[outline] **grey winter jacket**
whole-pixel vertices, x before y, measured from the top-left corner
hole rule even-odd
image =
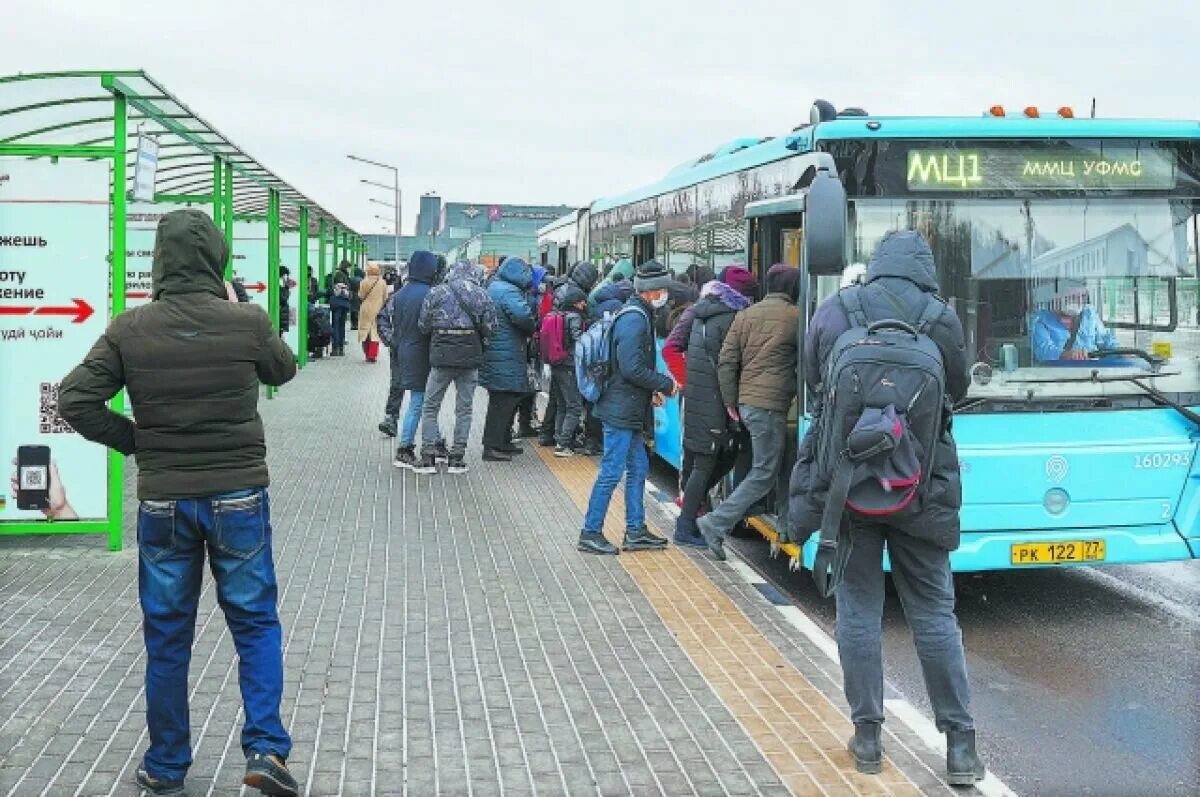
[[[482,284],[482,275],[479,268],[468,262],[458,262],[450,268],[444,282],[431,289],[422,303],[418,325],[420,332],[430,336],[430,362],[433,367],[477,368],[482,360],[482,353],[498,325],[495,308]]]

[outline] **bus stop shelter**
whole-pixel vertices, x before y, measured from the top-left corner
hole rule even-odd
[[[308,266],[314,265],[321,282],[338,261],[365,262],[365,240],[341,220],[245,152],[146,73],[139,71],[90,71],[0,76],[0,369],[5,373],[0,399],[9,410],[0,424],[0,458],[9,463],[26,500],[7,493],[0,500],[0,534],[102,533],[115,551],[121,540],[123,457],[82,440],[57,416],[57,384],[101,335],[109,319],[151,298],[151,266],[156,219],[178,206],[192,206],[209,214],[230,246],[225,278],[241,280],[251,297],[267,311],[278,332],[281,326],[280,277],[284,260],[291,264],[298,294],[296,320],[286,333],[302,368],[307,359]],[[111,403],[113,411],[125,412],[125,398],[118,394]]]

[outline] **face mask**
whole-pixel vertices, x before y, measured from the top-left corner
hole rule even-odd
[[[652,307],[656,309],[660,309],[664,307],[668,303],[669,299],[669,295],[664,294],[651,302]]]

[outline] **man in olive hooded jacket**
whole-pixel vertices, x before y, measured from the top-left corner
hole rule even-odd
[[[239,679],[246,717],[240,743],[248,760],[244,783],[274,795],[296,795],[297,783],[285,766],[292,742],[279,717],[283,685],[282,634],[277,611],[277,588],[273,562],[264,427],[257,410],[259,383],[280,386],[296,375],[295,359],[260,306],[228,302],[223,276],[227,245],[210,218],[195,209],[167,213],[159,222],[153,262],[153,302],[116,317],[85,359],[61,384],[60,413],[81,436],[137,459],[139,590],[147,655],[146,692],[150,744],[137,775],[138,784],[151,794],[183,794],[183,781],[191,762],[188,698],[188,670],[206,551],[239,659]],[[134,420],[112,411],[106,404],[123,388],[129,392]]]

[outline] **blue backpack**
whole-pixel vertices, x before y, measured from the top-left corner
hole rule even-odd
[[[603,392],[612,373],[612,334],[617,319],[628,312],[645,313],[634,307],[625,307],[614,314],[606,314],[603,319],[591,325],[580,337],[575,346],[575,367],[578,386],[582,397],[591,404],[597,402]]]

